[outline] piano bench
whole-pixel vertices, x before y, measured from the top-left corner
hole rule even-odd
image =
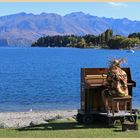
[[[112,112],[113,117],[114,115],[115,110],[114,112],[115,106],[115,102],[117,102],[122,103],[120,102],[124,103],[124,108],[126,113],[127,109],[127,103],[130,103],[130,114],[132,114],[132,97],[128,95],[129,96],[119,97],[113,97],[111,98]]]

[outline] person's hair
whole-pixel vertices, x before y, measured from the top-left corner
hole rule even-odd
[[[109,67],[118,66],[119,68],[121,64],[127,61],[123,58],[120,59],[111,59],[109,62]]]

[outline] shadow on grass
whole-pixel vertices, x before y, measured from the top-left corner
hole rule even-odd
[[[62,130],[79,129],[94,128],[109,128],[107,125],[107,124],[99,122],[95,122],[94,124],[88,125],[79,124],[76,122],[51,122],[47,124],[34,125],[36,126],[30,126],[18,129],[20,131],[40,130]]]
[[[119,130],[112,130],[115,132],[122,132],[122,129],[117,129]]]

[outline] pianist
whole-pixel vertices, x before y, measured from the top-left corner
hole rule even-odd
[[[107,74],[107,76],[105,86],[106,88],[102,91],[102,95],[105,107],[105,110],[108,111],[110,109],[109,100],[111,97],[115,97],[126,96],[128,95],[127,78],[127,74],[121,69],[120,64],[124,62],[124,59],[113,59],[110,64]],[[119,112],[119,102],[116,103],[115,111],[118,112]]]

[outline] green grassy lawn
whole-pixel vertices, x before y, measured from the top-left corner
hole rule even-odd
[[[64,138],[81,138],[79,137],[86,138],[90,138],[94,137],[103,138],[108,138],[106,137],[114,138],[127,137],[136,138],[140,137],[140,130],[136,131],[130,131],[122,132],[121,129],[122,129],[120,125],[117,125],[111,128],[108,128],[105,124],[97,122],[95,124],[91,125],[83,125],[77,124],[77,122],[73,120],[65,120],[62,121],[58,120],[60,121],[49,122],[48,124],[44,124],[36,126],[28,127],[20,129],[0,129],[0,137],[26,137],[39,138],[44,137],[59,138],[57,137]],[[140,117],[137,122],[140,127]]]

